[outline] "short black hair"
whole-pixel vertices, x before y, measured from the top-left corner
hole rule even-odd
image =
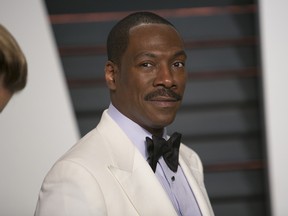
[[[137,26],[141,24],[163,24],[171,26],[175,29],[175,26],[167,20],[160,16],[154,13],[142,11],[143,12],[136,12],[129,15],[125,17],[116,24],[111,30],[108,36],[107,41],[107,52],[108,60],[109,60],[116,64],[120,64],[121,60],[121,58],[127,47],[129,42],[129,32],[131,28]]]

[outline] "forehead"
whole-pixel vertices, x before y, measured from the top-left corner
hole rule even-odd
[[[129,37],[139,36],[143,34],[147,34],[153,36],[153,35],[170,33],[180,38],[180,36],[174,27],[166,24],[150,23],[144,23],[140,24],[129,29]]]
[[[142,24],[131,28],[129,32],[129,40],[128,47],[143,48],[154,48],[161,49],[161,47],[165,47],[166,50],[168,47],[180,49],[184,49],[184,47],[182,39],[179,34],[174,27],[164,24]]]

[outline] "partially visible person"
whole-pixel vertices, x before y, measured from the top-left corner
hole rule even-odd
[[[4,108],[7,104],[15,92],[22,90],[26,86],[27,78],[27,62],[25,56],[22,51],[20,47],[15,39],[11,34],[4,26],[0,24],[0,114]]]

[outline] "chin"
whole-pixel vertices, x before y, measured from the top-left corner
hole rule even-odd
[[[158,128],[163,128],[173,123],[174,119],[173,117],[172,119],[170,118],[168,119],[166,118],[162,119],[158,119],[157,123],[154,125],[158,125]]]

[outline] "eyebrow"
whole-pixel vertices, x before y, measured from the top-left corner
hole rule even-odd
[[[134,57],[135,60],[143,56],[152,57],[150,58],[155,58],[158,56],[153,53],[149,52],[142,52],[138,54]],[[173,58],[180,56],[185,56],[186,59],[187,57],[187,55],[185,51],[184,50],[180,50],[173,54]]]
[[[183,56],[181,55],[185,56],[186,59],[187,57],[187,55],[185,51],[183,50],[181,50],[177,52],[172,56],[176,57],[179,56]]]

